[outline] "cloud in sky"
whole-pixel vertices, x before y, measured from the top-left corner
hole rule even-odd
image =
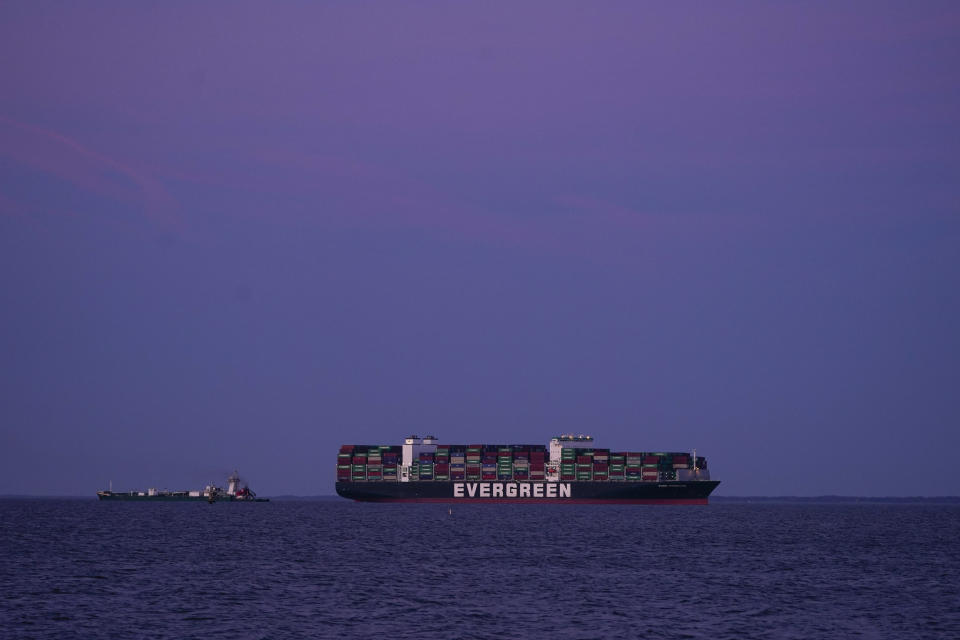
[[[122,204],[145,214],[156,223],[168,230],[182,230],[183,224],[178,203],[159,180],[126,164],[88,148],[77,141],[56,131],[15,120],[0,114],[0,154],[13,162],[67,181],[83,190]],[[17,203],[14,198],[7,195],[5,208],[22,210],[32,208],[30,203]]]

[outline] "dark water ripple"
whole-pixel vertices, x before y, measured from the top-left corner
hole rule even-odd
[[[717,504],[706,507],[638,507],[499,505],[456,505],[451,516],[442,505],[366,505],[343,502],[275,502],[264,504],[136,504],[70,500],[0,500],[0,638],[541,638],[553,640],[600,638],[806,639],[815,638],[960,638],[960,506],[892,504]]]

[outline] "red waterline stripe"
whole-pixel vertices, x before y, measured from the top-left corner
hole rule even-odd
[[[377,499],[353,500],[357,502],[426,503],[487,503],[543,504],[616,504],[665,505],[708,505],[708,498],[673,499],[592,499],[588,498],[580,499],[567,498],[559,499],[510,498],[381,498]]]

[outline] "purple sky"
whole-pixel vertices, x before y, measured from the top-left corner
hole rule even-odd
[[[92,494],[113,479],[115,488],[196,487],[238,467],[261,494],[332,494],[336,449],[341,442],[396,443],[408,433],[436,433],[445,442],[545,442],[559,432],[583,432],[616,449],[698,449],[730,495],[960,495],[960,130],[960,6],[956,2],[598,3],[539,2],[70,3],[6,2],[0,13],[0,493]]]

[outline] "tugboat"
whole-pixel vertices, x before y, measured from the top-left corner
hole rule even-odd
[[[146,491],[115,492],[111,489],[97,491],[98,500],[155,501],[206,501],[211,504],[215,502],[268,502],[269,498],[259,498],[254,491],[242,481],[236,469],[233,474],[228,477],[226,490],[213,484],[208,485],[202,490],[193,490],[171,491],[151,488]]]

